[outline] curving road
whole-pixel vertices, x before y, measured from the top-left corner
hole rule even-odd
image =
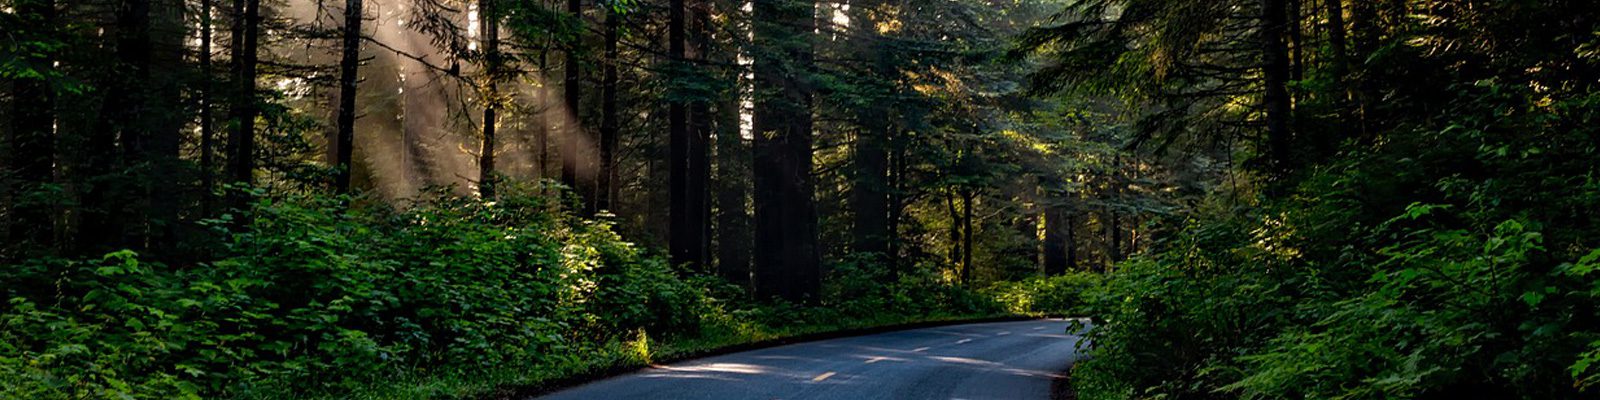
[[[918,329],[787,345],[654,367],[547,395],[540,399],[785,399],[1050,399],[1052,381],[1077,358],[1076,345],[1080,337],[1066,334],[1070,321],[1057,319],[974,324]]]

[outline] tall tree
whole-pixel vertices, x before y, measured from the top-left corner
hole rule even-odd
[[[1283,174],[1291,165],[1291,134],[1289,121],[1291,108],[1287,85],[1290,75],[1290,69],[1287,48],[1285,41],[1286,17],[1287,13],[1285,0],[1261,0],[1260,37],[1262,60],[1264,93],[1263,100],[1269,156],[1276,173]]]
[[[889,160],[888,145],[891,139],[890,102],[894,101],[893,96],[895,81],[892,51],[885,46],[888,38],[878,32],[874,13],[883,1],[867,1],[852,4],[851,31],[857,58],[866,60],[871,89],[855,117],[859,129],[853,149],[854,178],[852,184],[851,200],[853,208],[854,252],[888,257],[890,234],[888,177]],[[891,269],[888,278],[895,280],[897,273]]]
[[[733,84],[717,98],[715,111],[715,176],[711,185],[714,189],[716,260],[717,274],[731,282],[747,288],[751,283],[751,251],[752,241],[750,205],[751,165],[749,142],[742,135],[743,102],[746,98],[749,81],[745,76],[749,69],[739,63],[739,56],[746,48],[743,43],[748,37],[747,25],[733,27],[733,34],[717,36],[716,51],[709,51],[706,58],[720,64],[736,66],[723,71],[722,79]],[[713,2],[717,12],[726,17],[744,19],[740,6],[744,3],[735,1]]]
[[[619,42],[622,23],[622,14],[615,5],[605,7],[606,17],[604,31],[604,62],[602,68],[602,120],[599,133],[599,160],[597,189],[595,202],[597,209],[614,211],[615,204],[616,148],[619,142],[620,122],[618,99],[618,65],[620,61]]]
[[[687,159],[688,165],[686,185],[691,226],[698,266],[711,267],[711,239],[712,231],[710,191],[711,168],[710,147],[713,126],[710,97],[703,84],[694,84],[694,90],[689,91],[688,106],[689,117]],[[711,24],[708,0],[690,0],[686,5],[688,27],[686,56],[688,76],[697,81],[706,81],[705,67],[711,39]]]
[[[1060,275],[1076,267],[1071,264],[1075,261],[1068,256],[1074,246],[1072,235],[1073,223],[1066,205],[1052,203],[1045,206],[1044,217],[1045,221],[1043,245],[1043,270],[1046,275]]]
[[[363,0],[346,0],[343,31],[342,56],[340,64],[340,85],[336,140],[333,147],[334,152],[333,163],[336,169],[334,187],[337,192],[346,193],[351,190],[351,177],[353,166],[354,128],[356,116],[356,98],[359,79],[358,70],[360,62],[360,46],[363,14],[362,13]]]
[[[753,162],[755,218],[755,290],[759,297],[779,297],[793,301],[814,301],[820,291],[820,258],[812,172],[813,131],[812,94],[809,75],[814,61],[811,37],[816,27],[814,2],[808,0],[754,0],[755,42],[768,47],[754,54],[754,71],[758,93],[755,100]]]
[[[198,105],[200,135],[198,144],[200,153],[198,169],[200,181],[200,215],[204,218],[210,217],[214,201],[213,190],[215,186],[216,164],[215,157],[215,140],[216,134],[213,110],[215,108],[213,94],[216,88],[213,68],[214,6],[214,0],[201,0],[200,17],[200,42],[197,51],[198,68],[200,72],[200,87],[196,94]]]
[[[487,199],[495,198],[496,178],[495,166],[496,160],[496,139],[497,115],[499,104],[498,82],[501,66],[501,54],[499,36],[499,22],[500,16],[493,0],[478,0],[483,54],[483,66],[486,78],[485,103],[482,119],[482,135],[479,156],[479,197]]]
[[[256,91],[260,16],[260,0],[234,0],[233,8],[234,18],[232,29],[232,59],[230,67],[232,76],[233,96],[230,106],[230,131],[227,143],[228,162],[227,174],[232,183],[246,186],[254,184],[255,154],[255,122],[258,112]],[[242,210],[248,198],[244,192],[234,190],[229,192],[229,206]]]
[[[678,74],[668,92],[668,129],[669,151],[668,157],[669,177],[669,255],[673,264],[699,264],[703,255],[698,252],[697,234],[695,225],[690,184],[691,152],[688,106],[683,89],[687,66],[686,0],[670,0],[668,4],[668,45],[670,69]]]
[[[561,182],[579,194],[581,198],[590,198],[583,191],[578,176],[582,158],[580,140],[584,134],[581,122],[581,102],[582,96],[580,62],[579,57],[582,42],[580,33],[567,43],[565,48],[563,93],[566,107],[571,116],[568,126],[564,126],[562,131],[568,136],[562,138],[561,164]],[[567,0],[566,10],[571,18],[581,23],[583,19],[582,0]]]

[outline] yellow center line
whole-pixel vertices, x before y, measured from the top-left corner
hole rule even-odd
[[[812,382],[820,382],[827,379],[832,376],[836,375],[836,372],[831,371],[824,373],[817,376],[812,379]]]

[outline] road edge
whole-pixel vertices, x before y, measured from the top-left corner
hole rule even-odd
[[[1051,315],[1036,316],[1012,315],[924,321],[810,333],[756,341],[679,354],[669,357],[654,360],[648,366],[620,365],[600,368],[590,372],[553,380],[534,385],[520,385],[498,389],[481,397],[485,400],[515,400],[528,399],[596,381],[654,368],[661,365],[728,354],[809,342],[906,330],[957,325],[1002,322],[1024,321],[1070,317]]]

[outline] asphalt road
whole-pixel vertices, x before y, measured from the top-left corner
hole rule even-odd
[[[1057,319],[945,326],[801,343],[693,360],[665,366],[659,366],[554,393],[540,399],[791,399],[1050,399],[1051,382],[1077,358],[1076,346],[1079,336],[1065,334],[1070,321]]]

